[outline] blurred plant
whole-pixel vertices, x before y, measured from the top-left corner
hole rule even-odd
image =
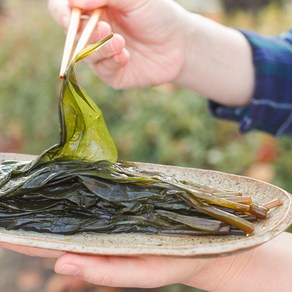
[[[116,91],[99,81],[86,66],[82,65],[77,67],[79,81],[96,101],[103,111],[110,130],[117,144],[120,159],[142,161],[212,169],[243,175],[253,164],[263,162],[258,157],[272,157],[267,163],[273,168],[275,177],[272,182],[292,192],[292,182],[291,137],[275,141],[275,148],[269,150],[264,142],[268,135],[255,132],[240,136],[234,123],[216,120],[210,117],[206,101],[194,93],[168,84],[160,87],[140,90],[126,90]],[[0,16],[0,35],[1,39],[0,54],[0,93],[0,151],[13,151],[37,154],[58,141],[58,118],[57,107],[59,87],[58,72],[65,38],[63,32],[53,21],[46,9],[47,0],[29,0],[23,1],[9,0],[3,1],[5,13]],[[252,29],[265,34],[271,35],[290,28],[292,13],[289,9],[283,10],[273,4],[260,11],[257,17],[250,13],[240,11],[232,13],[224,18],[223,22],[234,27]],[[179,286],[164,291],[187,291]]]
[[[5,14],[0,18],[1,24],[0,69],[0,90],[1,94],[0,105],[0,130],[1,136],[10,137],[8,125],[13,121],[23,132],[22,148],[18,150],[33,153],[37,153],[43,149],[44,145],[49,146],[48,140],[57,139],[58,134],[56,129],[58,129],[57,123],[58,119],[57,109],[58,95],[56,88],[58,85],[57,71],[61,52],[58,39],[62,40],[62,33],[50,19],[44,1],[27,1],[22,4],[15,1],[5,1]],[[25,10],[25,18],[23,13]]]
[[[281,5],[283,1],[281,0],[222,0],[222,3],[224,8],[227,13],[230,13],[236,11],[246,11],[254,13],[258,12],[261,9],[272,3],[274,3],[278,5]]]

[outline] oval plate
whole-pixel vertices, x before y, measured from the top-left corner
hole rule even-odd
[[[142,163],[135,163],[144,170],[166,173],[180,179],[187,180],[217,188],[248,193],[254,200],[260,203],[264,203],[276,198],[280,199],[283,203],[283,205],[270,211],[268,218],[255,224],[255,230],[253,235],[248,237],[236,236],[188,236],[184,237],[132,234],[113,234],[113,235],[93,233],[84,233],[73,235],[59,235],[44,233],[31,232],[19,230],[15,231],[8,231],[0,227],[0,241],[10,243],[36,247],[57,250],[79,253],[109,255],[158,255],[181,256],[209,256],[221,254],[228,254],[240,251],[254,247],[270,240],[274,237],[288,228],[291,223],[292,218],[291,205],[291,195],[285,191],[273,185],[250,178],[228,174],[216,171],[152,164]],[[0,162],[7,160],[30,161],[36,157],[31,155],[18,154],[0,153]]]

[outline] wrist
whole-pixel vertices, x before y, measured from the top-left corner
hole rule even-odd
[[[253,260],[252,258],[258,256],[254,249],[249,251],[248,251],[237,254],[228,255],[211,258],[201,259],[205,262],[200,265],[200,270],[185,280],[182,284],[193,287],[201,289],[208,291],[218,292],[223,291],[229,292],[234,291],[252,291],[250,290],[246,290],[241,286],[248,280],[244,280],[246,270],[252,269],[251,264]],[[199,264],[196,262],[196,266]]]
[[[199,273],[194,273],[182,283],[186,285],[214,292],[219,291],[229,292],[234,291],[242,292],[249,291],[263,291],[267,292],[274,291],[289,291],[292,286],[291,270],[292,268],[292,255],[291,250],[292,234],[288,233],[283,233],[272,240],[264,244],[250,250],[232,255],[219,257],[211,259],[206,259],[202,265]],[[194,259],[194,264],[197,264]]]
[[[177,85],[188,88],[195,91],[199,94],[219,103],[229,106],[241,106],[249,103],[254,89],[254,70],[251,49],[249,44],[244,36],[239,31],[227,27],[205,17],[195,14],[190,14],[188,20],[188,25],[184,31],[185,45],[182,54],[184,61],[177,77],[174,81]]]
[[[222,288],[222,281],[224,277],[224,274],[228,274],[228,270],[232,264],[231,264],[234,260],[235,256],[219,256],[215,257],[201,259],[195,259],[194,261],[195,269],[192,269],[193,273],[188,277],[185,278],[181,283],[181,284],[192,287],[209,291],[224,291],[226,290],[215,289],[218,287]]]

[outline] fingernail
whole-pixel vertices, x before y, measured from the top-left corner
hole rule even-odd
[[[80,270],[79,267],[78,267],[74,265],[68,264],[64,264],[64,265],[60,267],[57,271],[57,273],[65,275],[77,276],[80,274]]]

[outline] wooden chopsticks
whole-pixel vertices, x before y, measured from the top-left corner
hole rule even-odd
[[[82,10],[79,8],[73,8],[71,13],[69,26],[65,44],[64,49],[61,65],[60,74],[60,78],[63,79],[68,65],[73,58],[85,47],[102,14],[102,8],[95,9],[91,14],[85,27],[73,52],[76,37],[80,24],[80,20],[82,16]]]

